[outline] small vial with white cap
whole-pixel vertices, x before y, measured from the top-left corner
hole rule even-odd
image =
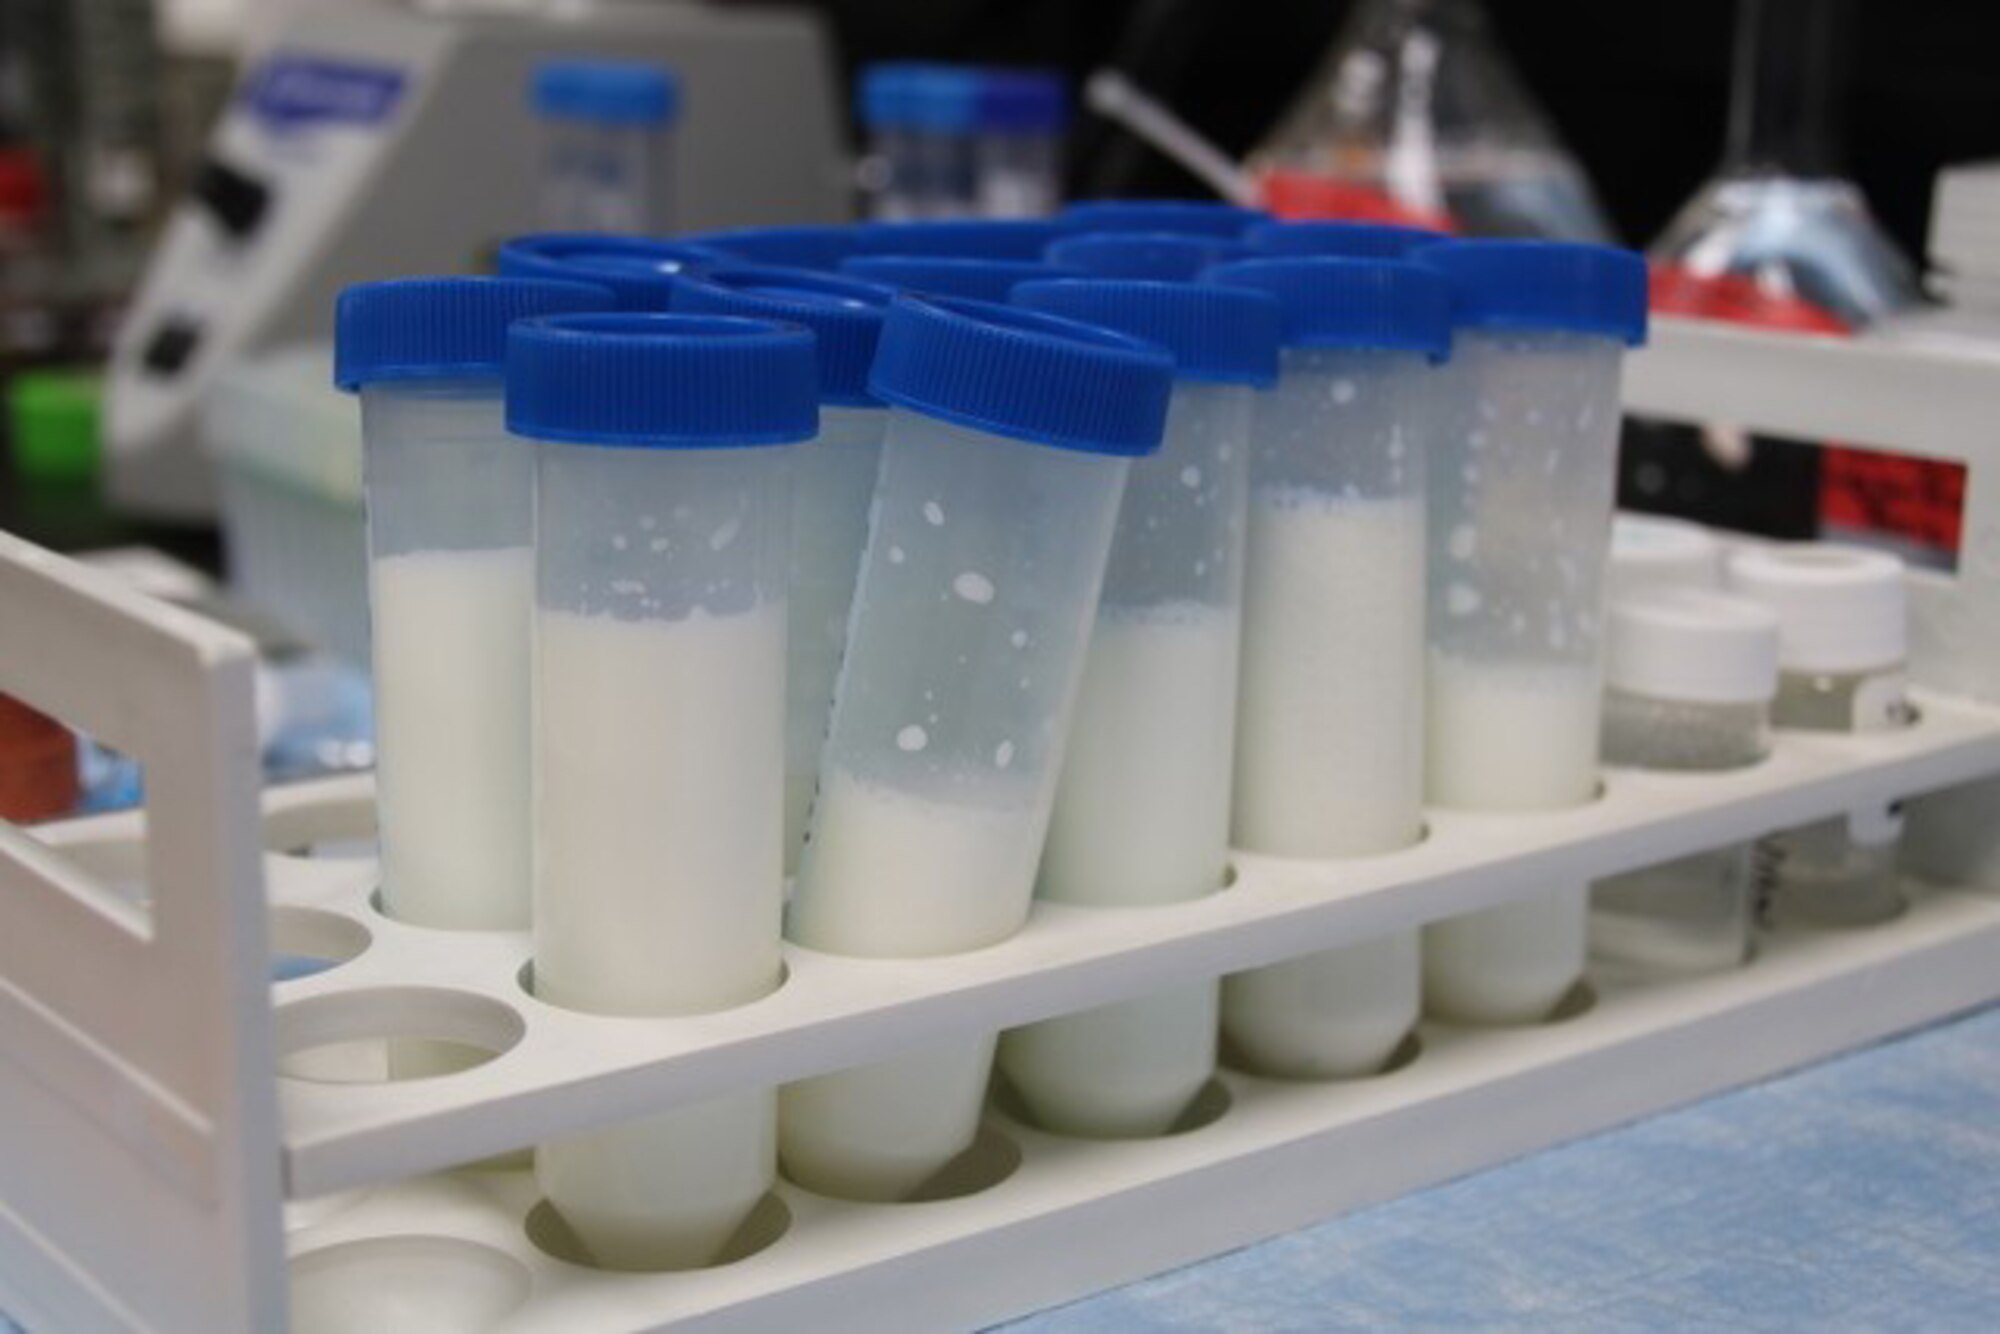
[[[1778,728],[1840,732],[1872,732],[1907,726],[1914,717],[1905,692],[1908,631],[1906,576],[1901,560],[1885,553],[1831,544],[1771,545],[1737,552],[1727,564],[1732,590],[1767,605],[1779,618],[1781,675],[1772,718]],[[1898,811],[1872,805],[1826,821],[1771,836],[1763,845],[1770,861],[1774,918],[1838,926],[1866,925],[1898,916],[1905,902],[1897,868],[1902,821]]]
[[[1609,614],[1602,756],[1609,765],[1686,772],[1721,771],[1757,763],[1768,753],[1770,705],[1777,688],[1778,622],[1771,610],[1756,602],[1709,589],[1666,586],[1613,599]],[[1751,949],[1753,870],[1749,844],[1736,844],[1600,880],[1593,888],[1588,937],[1593,969],[1601,975],[1633,980],[1719,971],[1744,964]]]
[[[540,220],[548,229],[638,234],[670,232],[674,224],[673,126],[680,109],[680,89],[672,72],[644,62],[575,59],[546,61],[534,67],[531,102],[544,128]]]
[[[1682,519],[1621,511],[1613,517],[1608,585],[1613,600],[1644,590],[1675,587],[1719,589],[1723,584],[1724,544],[1707,527]]]

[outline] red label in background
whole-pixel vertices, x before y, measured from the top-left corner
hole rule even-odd
[[[1937,553],[1952,564],[1959,549],[1966,474],[1962,464],[1879,453],[1830,444],[1821,449],[1818,513],[1821,530],[1839,530],[1843,536],[1879,535]],[[1791,293],[1775,291],[1746,274],[1699,275],[1677,266],[1655,266],[1650,274],[1651,307],[1657,313],[1718,320],[1755,327],[1833,336],[1848,336],[1853,330],[1839,317]]]
[[[1380,187],[1298,171],[1276,170],[1265,173],[1260,182],[1264,208],[1283,220],[1337,220],[1417,226],[1448,233],[1457,231],[1449,216],[1405,205]]]
[[[66,727],[9,696],[0,695],[0,817],[18,823],[54,818],[73,810],[80,796],[76,739]]]

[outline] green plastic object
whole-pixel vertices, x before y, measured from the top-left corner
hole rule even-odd
[[[68,372],[27,372],[14,377],[7,392],[12,456],[17,474],[26,480],[89,480],[97,474],[99,454],[99,422],[103,380],[98,375]]]

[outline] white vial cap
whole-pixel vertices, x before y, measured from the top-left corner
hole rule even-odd
[[[1778,616],[1759,602],[1708,589],[1658,587],[1615,598],[1610,605],[1606,676],[1609,688],[1657,699],[1720,704],[1766,702],[1776,694],[1780,630]]]
[[[1736,552],[1728,563],[1729,587],[1736,592],[1761,602],[1777,614],[1780,624],[1780,661],[1784,670],[1821,673],[1864,673],[1902,664],[1908,654],[1907,600],[1904,567],[1898,558],[1881,552],[1832,544],[1778,544]]]
[[[1723,580],[1723,546],[1706,527],[1686,520],[1621,512],[1615,515],[1612,530],[1609,587],[1614,598],[1645,589],[1667,587],[1718,588]]]

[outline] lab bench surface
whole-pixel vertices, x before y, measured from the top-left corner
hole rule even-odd
[[[1917,1330],[1932,1334],[1993,1330],[2000,1307],[2000,1006],[1273,1240],[1085,1299],[1006,1326],[1009,1334],[1083,1334],[1087,1331],[1577,1330]]]

